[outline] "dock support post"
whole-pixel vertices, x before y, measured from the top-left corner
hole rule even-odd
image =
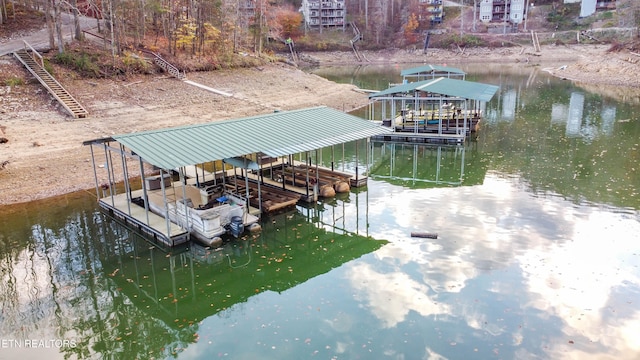
[[[286,190],[285,183],[285,164],[284,155],[283,158],[281,162],[282,178],[281,176],[282,184],[282,189],[285,190]]]
[[[190,211],[186,200],[188,199],[186,191],[186,177],[184,173],[184,167],[179,167],[179,178],[182,189],[182,202],[184,206],[185,212],[185,230],[191,229],[191,224],[192,220],[189,213]],[[164,183],[164,179],[162,177],[160,182]],[[176,205],[176,212],[177,210],[177,203]],[[197,174],[197,169],[196,172]]]
[[[129,178],[127,165],[126,161],[124,145],[120,144],[120,153],[123,170],[124,181],[126,196],[128,201],[127,202],[128,213],[131,214],[131,202],[132,198],[131,193],[131,188],[129,182]]]
[[[214,186],[217,185],[216,165],[216,161],[212,161],[213,173]],[[224,172],[222,175],[224,180],[225,175]]]
[[[146,184],[146,177],[144,171],[144,164],[142,158],[138,157],[139,161],[139,165],[141,177],[142,186],[143,192],[143,196],[145,211],[146,220],[146,224],[149,225],[150,221],[149,220],[149,204],[147,191],[148,191]]]
[[[356,146],[355,153],[355,161],[356,159],[355,169],[356,183],[359,183],[358,158],[358,148],[359,142],[360,141],[356,140],[355,145]]]
[[[331,147],[332,156],[331,154],[331,170],[334,171],[335,151],[335,147],[333,144]]]
[[[115,207],[114,195],[113,191],[113,180],[112,173],[110,169],[111,165],[109,155],[110,150],[108,148],[106,143],[103,143],[104,153],[105,151],[106,172],[107,170],[108,183],[109,195],[111,199],[111,205]]]
[[[167,234],[171,234],[171,228],[169,216],[169,212],[166,195],[166,189],[164,181],[164,174],[162,169],[160,169],[160,180],[161,190],[163,198],[166,225],[167,229]],[[176,205],[176,212],[177,210],[177,203]]]
[[[97,199],[100,199],[101,197],[99,193],[99,184],[98,180],[96,167],[95,156],[93,146],[93,142],[91,145],[90,143],[90,148],[92,163],[94,176],[96,195]]]
[[[307,199],[309,198],[309,164],[310,162],[309,151],[306,151],[305,154],[306,158],[305,162],[306,172],[305,187]],[[294,186],[295,184],[295,170],[294,172]]]

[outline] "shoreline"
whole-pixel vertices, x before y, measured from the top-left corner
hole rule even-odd
[[[187,74],[190,80],[233,95],[227,97],[204,90],[163,75],[136,76],[123,81],[108,79],[76,80],[66,72],[56,77],[91,114],[85,119],[73,119],[66,115],[38,83],[28,82],[24,86],[0,87],[0,136],[10,141],[0,145],[0,163],[7,162],[0,172],[0,206],[19,204],[85,190],[94,193],[95,185],[89,148],[82,145],[82,141],[126,133],[251,116],[281,110],[290,110],[323,105],[346,111],[367,105],[368,99],[354,85],[338,84],[283,63],[272,63],[261,67]],[[468,49],[463,54],[434,48],[425,55],[416,50],[361,51],[371,61],[364,64],[380,65],[404,63],[451,65],[477,62],[521,66],[537,66],[555,76],[579,83],[630,87],[640,90],[640,56],[627,53],[607,53],[608,45],[579,45],[575,46],[546,46],[539,55],[526,48]],[[355,57],[349,52],[305,53],[321,66],[353,65]],[[0,58],[0,72],[26,74],[26,70],[6,56]]]

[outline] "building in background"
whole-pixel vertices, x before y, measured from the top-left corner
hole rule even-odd
[[[526,7],[525,0],[481,0],[479,7],[480,8],[479,15],[479,19],[484,23],[510,23],[515,31],[517,28],[518,24],[522,23],[526,14]]]
[[[565,0],[562,2],[566,4],[573,3],[581,3],[580,18],[587,17],[593,15],[597,11],[616,10],[616,0]]]
[[[431,26],[439,24],[443,21],[444,15],[443,0],[419,0],[419,3],[421,11],[419,17],[419,22],[428,22]]]
[[[310,29],[335,28],[340,28],[344,30],[346,26],[346,11],[345,0],[302,0],[301,10],[303,14],[306,27]]]

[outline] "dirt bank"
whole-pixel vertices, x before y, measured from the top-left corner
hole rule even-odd
[[[530,47],[515,47],[494,49],[484,48],[472,48],[461,51],[451,51],[439,49],[431,49],[425,54],[420,50],[397,50],[370,52],[364,50],[362,53],[367,61],[362,63],[419,63],[456,66],[456,64],[472,62],[507,63],[516,63],[525,66],[539,66],[555,76],[580,83],[632,87],[640,87],[640,55],[629,51],[609,52],[611,45],[548,45],[542,47],[541,52],[536,52]],[[326,52],[312,55],[324,65],[352,63],[355,59],[353,53],[345,52]]]
[[[334,83],[281,63],[277,63],[258,68],[190,74],[188,79],[234,95],[227,97],[213,93],[164,76],[151,76],[131,78],[126,81],[102,80],[78,80],[62,75],[59,80],[91,112],[88,119],[73,119],[65,115],[51,98],[37,83],[8,87],[0,87],[0,137],[9,141],[0,145],[0,205],[26,202],[84,189],[93,189],[94,183],[89,148],[82,146],[82,141],[123,133],[214,121],[267,113],[277,110],[287,110],[323,105],[346,111],[365,105],[367,101],[366,95],[356,91],[354,86]],[[546,66],[555,75],[589,83],[601,83],[639,87],[637,56],[632,54],[606,54],[606,46],[552,46],[538,53],[522,48],[493,50],[487,49],[468,50],[463,53],[434,50],[425,55],[420,51],[387,51],[363,54],[373,63],[416,63],[453,64],[464,61],[510,62],[530,66]],[[324,53],[310,55],[322,64],[352,63],[354,58],[352,53]],[[6,72],[28,77],[16,61],[3,56],[0,60],[0,73]]]

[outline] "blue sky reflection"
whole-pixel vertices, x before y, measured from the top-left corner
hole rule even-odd
[[[496,337],[503,342],[498,348],[484,350],[498,354],[512,353],[516,357],[536,357],[590,359],[636,359],[640,353],[640,290],[640,223],[636,213],[595,206],[577,206],[553,194],[532,194],[518,177],[489,171],[482,185],[458,188],[432,189],[428,191],[399,190],[383,183],[370,186],[369,218],[385,218],[385,221],[372,221],[369,231],[373,238],[387,238],[392,242],[374,253],[376,262],[353,262],[348,265],[347,276],[356,294],[355,298],[377,318],[383,328],[398,327],[412,318],[412,314],[433,319],[434,326],[445,319],[452,331],[457,326],[456,348],[438,354],[456,358],[467,343],[474,348],[468,351],[481,352],[487,341],[478,344],[474,339],[479,337]],[[410,231],[426,231],[439,233],[439,239],[410,238]],[[428,357],[433,348],[427,348],[424,355]]]

